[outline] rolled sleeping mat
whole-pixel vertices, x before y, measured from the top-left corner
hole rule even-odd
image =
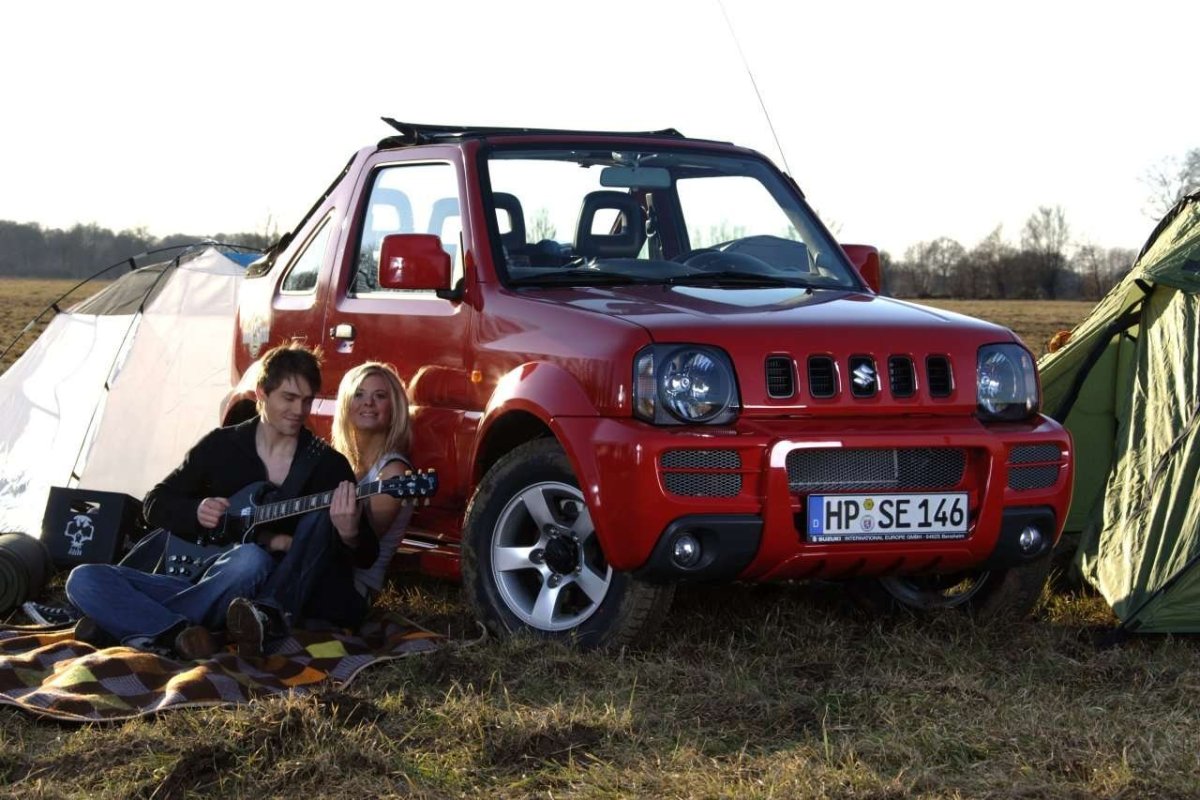
[[[0,614],[6,614],[27,600],[39,595],[53,571],[53,567],[49,552],[40,539],[21,533],[0,533]]]

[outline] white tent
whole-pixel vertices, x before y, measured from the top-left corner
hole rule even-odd
[[[220,406],[230,389],[232,347],[238,286],[244,272],[243,257],[210,249],[131,272],[89,300],[56,317],[29,350],[0,377],[0,530],[39,535],[50,486],[64,486],[126,493],[139,498],[179,463],[189,446],[219,423]]]

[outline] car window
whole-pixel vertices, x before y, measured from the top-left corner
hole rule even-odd
[[[527,149],[516,147],[491,150],[487,162],[492,213],[508,224],[498,224],[495,250],[502,277],[510,285],[531,287],[582,284],[651,283],[856,288],[860,283],[842,252],[785,178],[761,158],[652,147],[629,149]]]
[[[378,286],[378,268],[383,239],[390,234],[429,233],[438,236],[452,263],[452,282],[462,275],[461,256],[461,217],[456,171],[449,163],[422,163],[384,167],[376,172],[362,222],[355,274],[349,293],[355,295],[393,292]]]
[[[290,267],[281,285],[282,292],[295,293],[309,293],[315,289],[329,239],[329,234],[332,229],[328,216],[320,225],[318,229],[309,239]]]

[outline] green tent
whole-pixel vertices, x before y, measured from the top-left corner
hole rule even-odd
[[[1076,563],[1085,578],[1106,597],[1127,630],[1162,632],[1200,632],[1200,492],[1196,492],[1200,469],[1200,193],[1184,198],[1155,229],[1130,272],[1073,332],[1067,345],[1040,360],[1045,412],[1064,423],[1074,437],[1077,480],[1065,530],[1080,532]]]

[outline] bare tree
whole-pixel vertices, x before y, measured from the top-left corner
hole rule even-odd
[[[1022,249],[1030,255],[1031,278],[1037,290],[1037,297],[1056,298],[1059,274],[1066,266],[1066,250],[1070,243],[1070,231],[1062,206],[1041,206],[1028,218],[1022,231],[1021,242]]]
[[[985,287],[979,296],[1007,298],[1010,294],[1014,278],[1006,268],[1006,259],[1012,255],[1013,249],[1002,237],[1002,225],[997,225],[990,234],[978,243],[967,256],[976,265],[976,270],[984,276]]]
[[[922,294],[947,295],[952,292],[952,278],[966,255],[965,249],[956,241],[947,237],[941,237],[932,241],[919,243],[909,248],[906,254],[906,259],[926,275],[926,280]]]
[[[1098,299],[1108,292],[1124,275],[1131,267],[1136,257],[1136,251],[1122,248],[1103,248],[1090,243],[1079,248],[1072,260],[1074,269],[1081,277],[1084,296],[1090,299]]]
[[[1168,157],[1161,160],[1147,169],[1141,180],[1150,191],[1144,213],[1152,219],[1157,220],[1161,218],[1184,196],[1200,191],[1200,148],[1192,148],[1182,158]]]

